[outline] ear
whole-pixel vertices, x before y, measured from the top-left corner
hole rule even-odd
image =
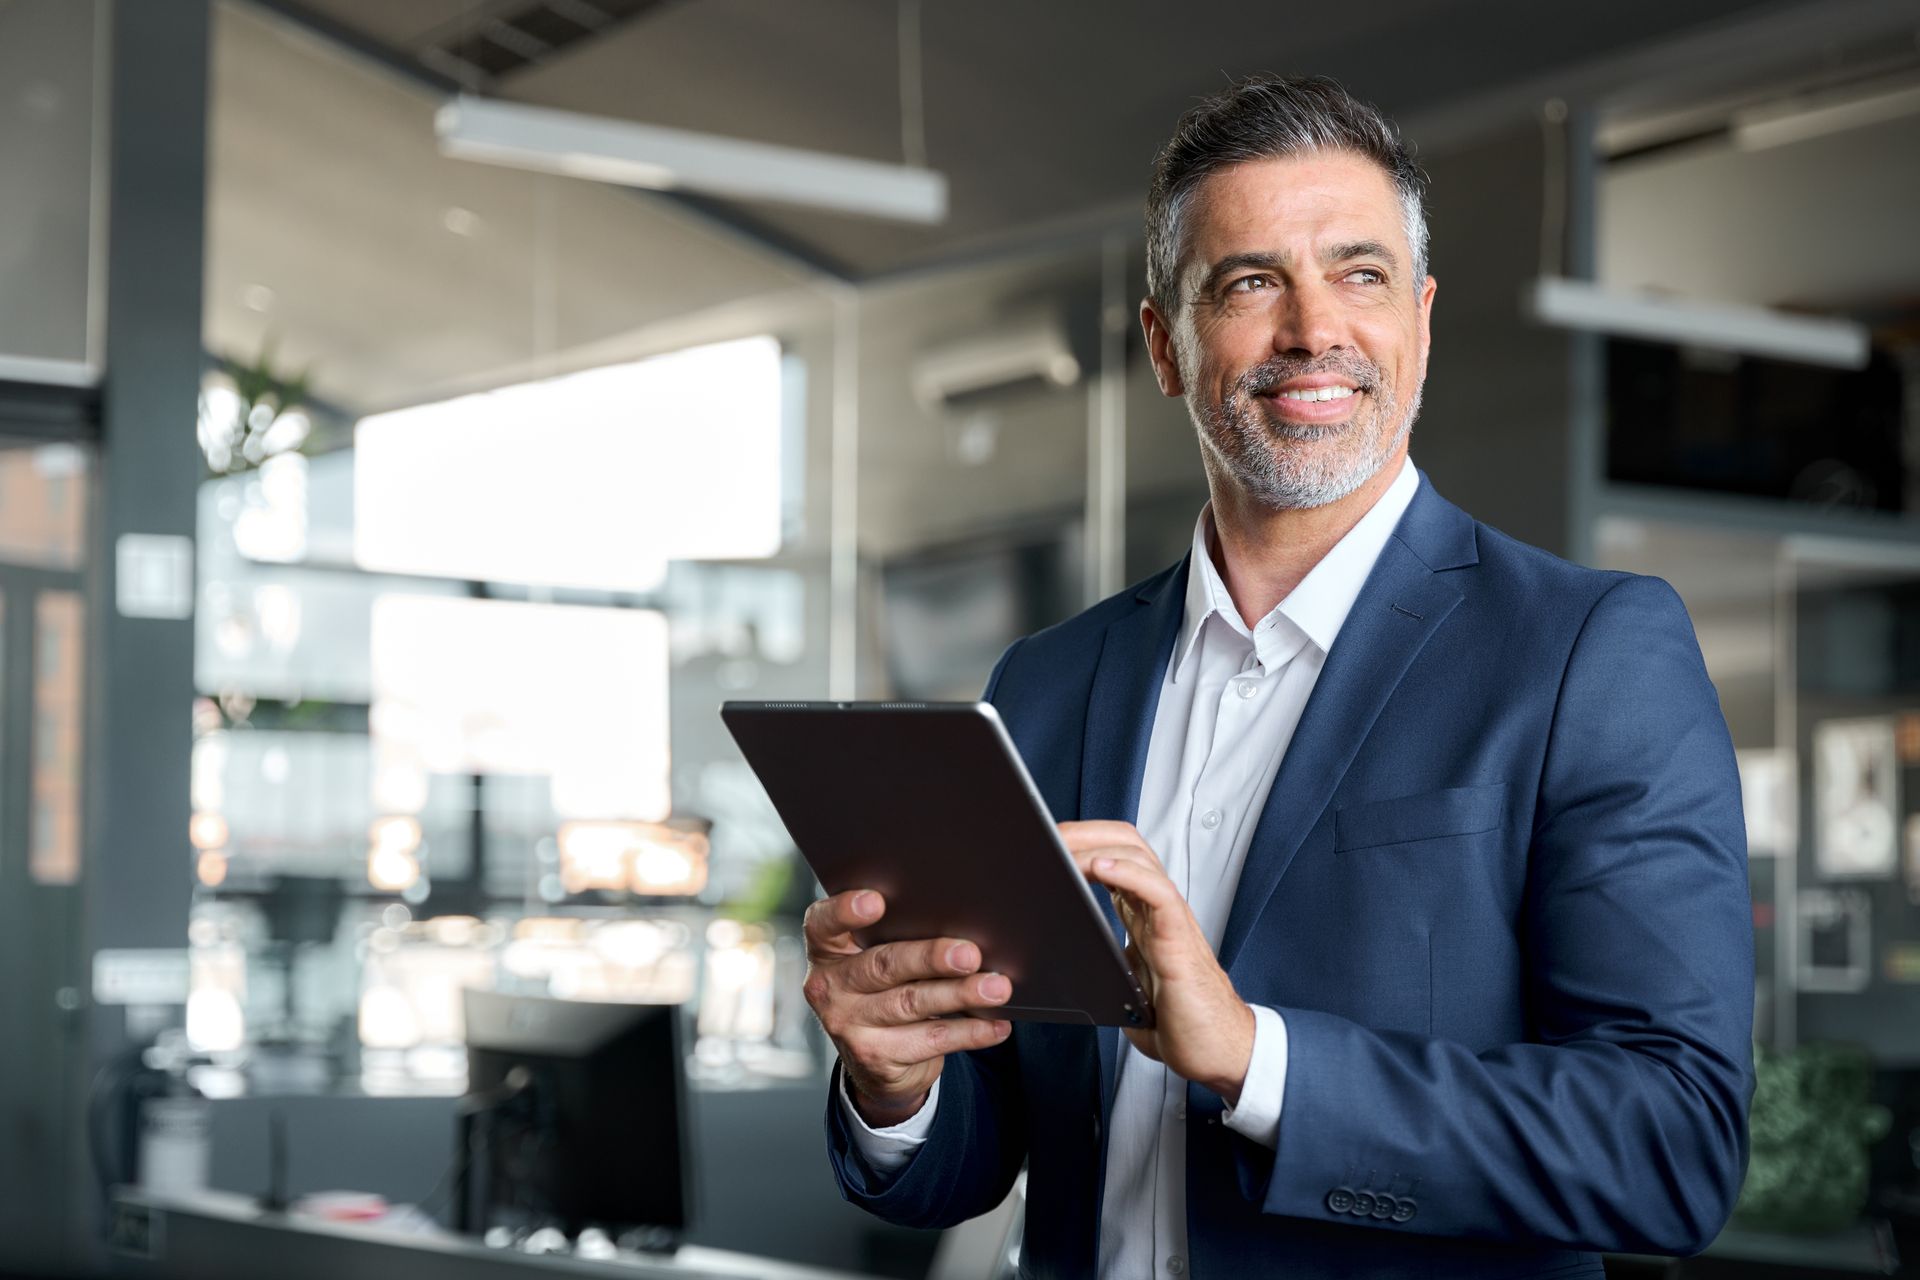
[[[1151,298],[1143,299],[1140,305],[1140,317],[1148,352],[1160,390],[1166,397],[1180,397],[1184,395],[1184,386],[1174,353],[1172,332],[1167,318],[1162,315]]]
[[[1437,280],[1429,274],[1422,287],[1418,297],[1418,314],[1417,319],[1421,368],[1423,377],[1431,344],[1431,315],[1433,303],[1437,289]]]

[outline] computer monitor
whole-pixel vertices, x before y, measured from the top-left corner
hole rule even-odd
[[[678,1006],[564,1000],[470,989],[462,992],[470,1083],[461,1108],[460,1157],[463,1167],[454,1224],[464,1230],[484,1231],[496,1206],[527,1225],[556,1225],[571,1236],[592,1225],[613,1234],[640,1227],[676,1240],[689,1219],[685,1089]]]

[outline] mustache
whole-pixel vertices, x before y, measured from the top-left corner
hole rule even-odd
[[[1245,395],[1256,396],[1271,394],[1286,382],[1299,377],[1331,373],[1341,375],[1353,381],[1359,391],[1368,392],[1376,390],[1381,381],[1381,370],[1370,361],[1356,355],[1308,359],[1278,355],[1248,369],[1237,381],[1236,389]]]

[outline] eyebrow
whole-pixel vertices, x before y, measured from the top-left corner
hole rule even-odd
[[[1199,292],[1203,295],[1212,292],[1226,276],[1243,269],[1274,270],[1287,267],[1291,262],[1291,255],[1272,252],[1255,251],[1230,254],[1214,263],[1201,283]],[[1397,255],[1383,243],[1375,240],[1360,240],[1329,245],[1318,254],[1321,265],[1329,266],[1360,258],[1375,258],[1381,260],[1391,269],[1397,271],[1400,265]]]

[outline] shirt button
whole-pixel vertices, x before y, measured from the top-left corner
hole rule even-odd
[[[1179,1106],[1176,1111],[1176,1118],[1184,1121],[1187,1117],[1187,1109],[1183,1106]]]
[[[1236,683],[1237,694],[1244,700],[1249,700],[1256,696],[1259,689],[1258,682],[1251,680],[1243,680]]]
[[[1176,1254],[1168,1256],[1166,1264],[1168,1271],[1175,1276],[1183,1274],[1185,1269],[1185,1262],[1181,1256]]]
[[[1217,809],[1209,809],[1201,816],[1201,825],[1208,830],[1212,830],[1218,827],[1221,821],[1221,815]]]

